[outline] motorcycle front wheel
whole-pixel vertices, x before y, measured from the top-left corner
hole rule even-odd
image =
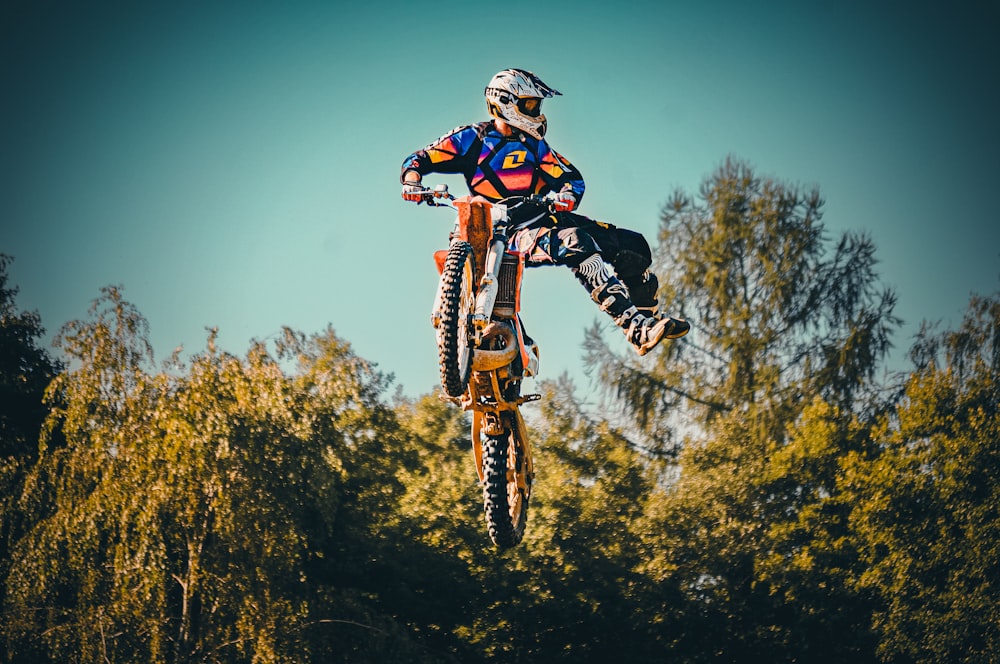
[[[441,276],[440,321],[436,332],[442,388],[448,396],[459,397],[465,393],[470,378],[472,350],[470,346],[469,326],[475,303],[474,292],[474,262],[472,245],[466,242],[456,242],[449,249]]]
[[[532,479],[525,444],[520,438],[520,431],[509,414],[503,416],[506,431],[500,436],[482,435],[483,494],[486,523],[490,539],[500,548],[507,548],[520,544],[525,531]]]

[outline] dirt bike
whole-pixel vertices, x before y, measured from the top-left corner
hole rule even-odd
[[[471,440],[476,469],[482,487],[485,516],[489,537],[500,549],[520,544],[524,534],[535,471],[526,427],[518,406],[541,398],[538,394],[521,395],[522,380],[538,373],[538,348],[526,332],[519,315],[524,256],[508,249],[508,212],[521,205],[544,205],[544,199],[536,197],[513,197],[494,204],[476,197],[453,198],[443,184],[433,189],[424,190],[422,200],[433,206],[449,207],[457,211],[455,226],[449,237],[449,248],[434,253],[440,277],[431,318],[436,335],[442,389],[446,399],[472,413]]]

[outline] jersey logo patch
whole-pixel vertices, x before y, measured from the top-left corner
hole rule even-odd
[[[504,160],[501,168],[504,170],[517,168],[521,166],[525,163],[527,156],[527,152],[522,150],[514,151],[507,155]]]

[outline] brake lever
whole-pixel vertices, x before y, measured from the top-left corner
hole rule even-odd
[[[448,185],[443,183],[435,186],[433,190],[427,188],[423,199],[429,206],[438,207],[454,207],[450,202],[456,199],[448,190]],[[446,202],[437,202],[438,199],[446,199]]]
[[[528,205],[536,206],[540,208],[544,208],[550,212],[554,212],[551,201],[543,197],[536,194],[531,194],[526,196],[516,197],[520,199],[512,204],[508,204],[508,209],[515,209],[521,206]]]
[[[422,198],[418,203],[419,205],[422,201],[431,207],[449,207],[454,208],[450,201],[454,199],[448,198],[442,202],[438,202],[439,199],[430,194]]]

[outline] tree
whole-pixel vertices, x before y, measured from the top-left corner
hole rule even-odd
[[[111,287],[92,306],[90,320],[69,323],[57,339],[75,368],[60,375],[49,390],[52,409],[38,462],[29,474],[21,504],[34,518],[33,525],[13,549],[3,632],[12,661],[149,662],[227,661],[231,662],[423,660],[426,655],[371,598],[366,563],[381,547],[375,515],[393,510],[402,487],[394,477],[397,422],[379,398],[387,380],[330,331],[310,338],[286,330],[275,357],[263,344],[254,344],[244,360],[218,350],[212,332],[207,351],[194,357],[187,368],[174,358],[165,372],[153,372],[146,320]],[[299,359],[296,374],[286,375],[282,361]]]
[[[1000,296],[973,298],[959,330],[936,335],[925,326],[911,352],[917,368],[908,382],[905,397],[893,418],[887,418],[874,433],[878,446],[868,455],[855,455],[844,465],[851,488],[852,520],[867,571],[858,584],[881,600],[873,621],[880,638],[879,653],[885,661],[940,662],[992,662],[1000,650],[1000,353]]]
[[[758,437],[752,424],[733,412],[719,417],[710,440],[692,442],[679,453],[677,477],[652,500],[645,532],[651,554],[647,563],[648,574],[661,586],[676,594],[672,604],[686,607],[673,643],[672,658],[681,661],[747,661],[874,662],[874,640],[870,627],[871,601],[855,584],[861,566],[848,523],[849,506],[841,496],[838,467],[848,440],[863,436],[863,428],[845,423],[834,408],[817,399],[790,428],[782,444]]]
[[[97,652],[104,652],[106,630],[114,623],[109,619],[107,601],[110,590],[104,572],[115,563],[107,542],[114,529],[114,503],[129,499],[129,487],[119,485],[116,470],[133,459],[131,444],[145,439],[135,427],[150,404],[151,386],[140,369],[149,352],[144,333],[145,321],[120,297],[117,289],[109,288],[90,310],[96,321],[89,325],[78,322],[66,325],[56,341],[81,368],[57,376],[45,395],[50,410],[41,439],[38,462],[30,469],[20,501],[21,510],[32,519],[32,526],[12,550],[5,609],[7,619],[4,632],[16,661],[45,661],[46,657],[98,661]],[[125,599],[141,597],[145,588],[138,593],[123,593]]]
[[[588,341],[588,364],[598,370],[603,385],[613,386],[614,394],[661,447],[669,451],[678,443],[674,432],[702,432],[723,414],[735,412],[747,414],[767,436],[781,436],[785,427],[815,395],[849,413],[870,401],[856,399],[868,385],[891,346],[890,335],[899,322],[892,314],[896,296],[877,282],[874,246],[868,236],[845,233],[829,253],[822,218],[822,200],[817,189],[807,191],[756,175],[748,165],[731,158],[702,183],[699,202],[677,190],[663,211],[656,260],[661,300],[691,319],[693,331],[680,342],[665,342],[653,362],[622,359],[609,352],[594,329]]]
[[[38,347],[38,341],[44,334],[38,313],[19,311],[16,306],[17,287],[8,286],[7,269],[12,259],[0,253],[0,582],[6,579],[9,570],[10,552],[13,543],[23,535],[29,515],[23,514],[17,503],[27,471],[34,465],[38,454],[38,441],[46,410],[43,400],[45,390],[60,368],[48,353]],[[0,585],[0,607],[3,606],[4,588]]]
[[[19,290],[14,286],[8,286],[7,268],[13,259],[0,253],[0,458],[7,462],[23,457],[34,458],[37,452],[37,440],[46,410],[42,402],[45,389],[61,367],[37,344],[45,333],[37,312],[18,311],[15,302]]]
[[[693,661],[721,657],[737,661],[763,656],[786,661],[872,661],[874,644],[867,622],[872,605],[853,581],[860,572],[838,470],[842,457],[868,447],[865,423],[887,407],[874,380],[898,321],[893,315],[894,295],[878,283],[874,246],[867,236],[847,233],[830,246],[822,221],[822,200],[817,189],[807,191],[756,175],[748,165],[730,158],[701,186],[699,202],[682,192],[675,193],[663,212],[657,257],[661,299],[691,319],[694,330],[679,342],[668,342],[651,360],[623,359],[609,352],[595,329],[588,339],[588,362],[661,453],[678,454],[676,472],[650,513],[656,526],[650,544],[665,560],[649,568],[665,584],[673,587],[695,615],[677,648]],[[851,632],[853,641],[830,637]]]
[[[380,593],[387,611],[399,617],[433,652],[453,654],[459,661],[476,661],[475,652],[468,643],[469,626],[485,602],[489,603],[502,575],[491,575],[498,567],[498,557],[487,535],[484,523],[482,497],[471,450],[470,433],[471,423],[467,413],[433,395],[426,395],[416,400],[398,404],[397,412],[402,429],[399,437],[413,454],[397,468],[397,475],[405,488],[398,511],[383,521],[383,528],[392,531],[396,550],[380,561],[379,570],[383,583]]]

